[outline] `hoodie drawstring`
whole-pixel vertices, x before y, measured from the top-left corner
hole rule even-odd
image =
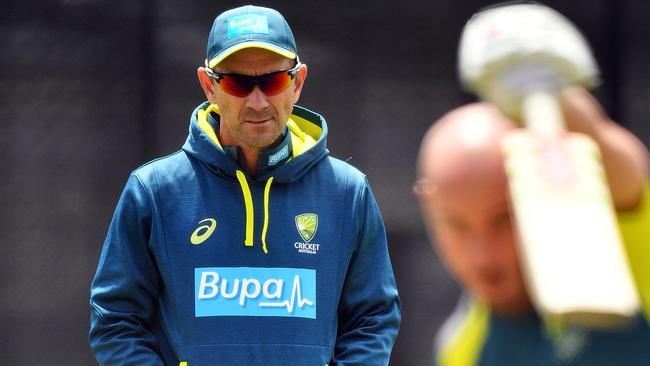
[[[267,181],[264,192],[264,220],[261,240],[262,240],[263,249],[264,253],[268,253],[266,242],[266,235],[268,226],[269,216],[269,197],[271,184],[273,180],[273,177],[270,177]]]
[[[245,204],[246,214],[246,231],[244,244],[248,247],[253,245],[253,239],[254,217],[252,198],[250,190],[244,173],[237,169],[236,175],[241,187],[244,200]]]
[[[252,197],[245,174],[241,170],[236,170],[236,176],[240,184],[245,204],[246,214],[246,224],[244,245],[250,247],[254,245],[253,239],[254,223],[254,213]],[[270,187],[274,177],[270,177],[266,183],[264,193],[264,220],[261,239],[264,253],[268,253],[266,241],[266,235],[268,227],[269,215],[269,203]]]

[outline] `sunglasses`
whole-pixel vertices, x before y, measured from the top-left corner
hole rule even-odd
[[[215,80],[225,92],[231,95],[239,97],[246,97],[254,90],[255,86],[259,86],[260,90],[268,96],[272,96],[278,94],[283,91],[289,86],[302,65],[300,61],[296,58],[296,65],[292,68],[288,70],[282,70],[262,75],[256,76],[245,75],[233,73],[220,73],[213,70],[206,65],[205,69],[209,77]]]

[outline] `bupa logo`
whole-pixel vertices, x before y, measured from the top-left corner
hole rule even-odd
[[[284,159],[289,156],[289,145],[284,145],[279,151],[271,155],[268,160],[268,164],[269,166],[273,166]]]
[[[276,316],[289,317],[316,318],[316,271],[308,269],[288,268],[219,267],[195,268],[195,316],[199,317],[214,316]]]
[[[268,19],[265,15],[247,14],[238,16],[227,19],[227,24],[228,40],[236,36],[247,34],[269,34]]]

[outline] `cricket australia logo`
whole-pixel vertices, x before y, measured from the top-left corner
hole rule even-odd
[[[320,244],[310,243],[311,239],[313,239],[316,233],[318,226],[318,215],[311,213],[306,213],[295,216],[295,222],[298,233],[304,242],[295,242],[294,246],[298,251],[299,253],[312,254],[317,254]]]

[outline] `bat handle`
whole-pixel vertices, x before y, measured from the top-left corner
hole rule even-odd
[[[542,91],[536,91],[526,95],[523,100],[522,116],[523,122],[528,129],[544,137],[550,138],[558,136],[567,130],[559,100],[553,93]]]

